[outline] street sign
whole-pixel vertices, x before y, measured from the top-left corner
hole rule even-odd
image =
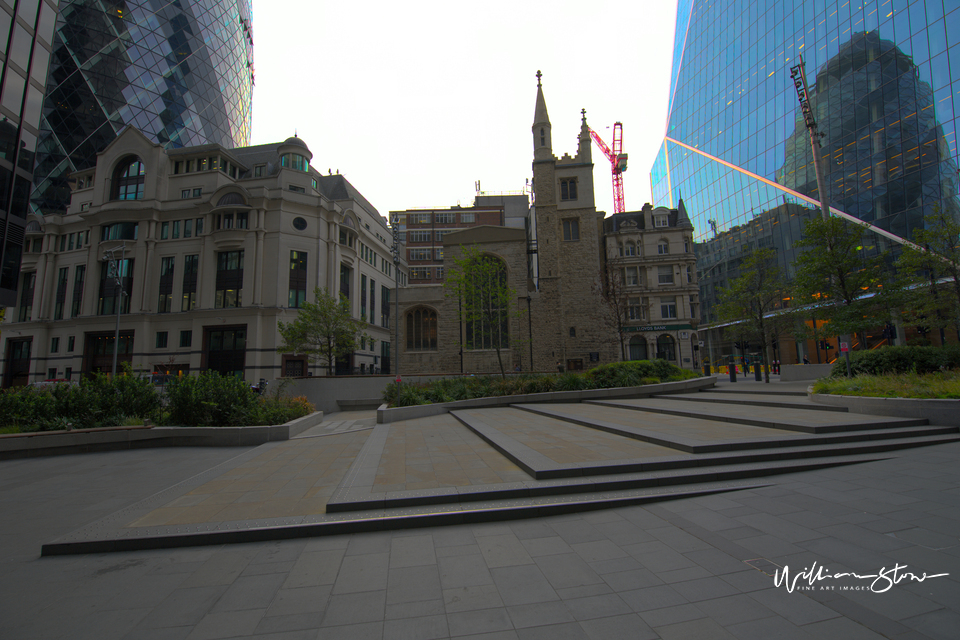
[[[849,352],[849,344],[845,342],[841,342],[840,345],[840,349],[841,353]]]

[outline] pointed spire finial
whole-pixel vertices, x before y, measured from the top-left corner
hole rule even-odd
[[[537,87],[541,87],[541,80],[542,74],[540,70],[538,70],[536,74],[537,79],[538,83]]]
[[[582,123],[586,123],[586,111],[584,107],[581,111],[582,117]]]

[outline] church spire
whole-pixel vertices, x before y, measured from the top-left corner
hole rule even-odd
[[[542,73],[538,70],[536,75],[537,79],[537,93],[534,120],[532,128],[534,147],[534,161],[553,159],[551,131],[551,127],[541,83]]]

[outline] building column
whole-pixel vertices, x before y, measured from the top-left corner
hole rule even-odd
[[[33,312],[35,315],[34,320],[41,319],[45,319],[50,317],[49,309],[50,303],[55,297],[55,292],[53,289],[53,277],[55,257],[53,253],[54,249],[53,245],[56,239],[54,235],[49,235],[48,251],[44,253],[42,266],[44,273],[41,275],[38,268],[38,272],[34,299]],[[37,304],[37,293],[40,294],[40,304]]]
[[[34,293],[34,297],[32,304],[31,316],[29,320],[35,322],[40,318],[41,306],[45,294],[48,290],[43,285],[46,276],[48,259],[49,259],[50,244],[54,242],[55,236],[50,234],[46,234],[43,239],[42,246],[42,254],[38,262],[37,269],[35,274]]]
[[[140,299],[140,309],[146,312],[155,311],[148,297],[148,290],[153,290],[153,277],[158,270],[149,268],[153,263],[154,253],[156,242],[153,238],[152,229],[154,223],[150,222],[151,232],[148,236],[149,238],[146,242],[146,252],[143,284]]]

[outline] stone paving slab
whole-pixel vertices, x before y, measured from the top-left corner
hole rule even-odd
[[[659,502],[529,519],[192,548],[41,558],[18,551],[54,530],[46,514],[57,513],[65,526],[79,526],[122,491],[153,491],[158,487],[142,479],[185,472],[156,451],[64,456],[53,465],[41,458],[16,466],[0,465],[0,498],[6,517],[0,523],[0,629],[5,640],[60,638],[446,638],[485,634],[489,638],[573,637],[578,638],[960,638],[960,511],[957,506],[959,443],[900,452],[888,460],[779,476],[763,481],[766,486]],[[815,563],[837,572],[870,573],[899,564],[917,572],[951,574],[922,582],[902,581],[884,593],[839,590],[860,583],[839,578],[817,582],[834,590],[786,590],[757,568],[801,570]],[[949,536],[932,547],[915,542],[935,525]],[[881,523],[895,523],[910,539],[893,538],[875,529]],[[68,479],[84,491],[57,491]]]
[[[800,397],[766,393],[737,392],[724,389],[714,392],[707,390],[697,393],[673,394],[669,396],[657,396],[664,398],[720,404],[748,404],[752,406],[758,406],[815,410],[822,410],[838,412],[848,412],[845,407],[830,406],[816,403],[808,397]]]
[[[627,408],[643,411],[701,418],[711,420],[809,433],[822,433],[863,429],[874,429],[886,426],[896,427],[919,426],[927,424],[926,419],[895,418],[786,408],[752,407],[732,405],[713,407],[704,403],[670,399],[660,397],[647,399],[630,399],[610,401],[586,401],[586,403],[606,406]]]

